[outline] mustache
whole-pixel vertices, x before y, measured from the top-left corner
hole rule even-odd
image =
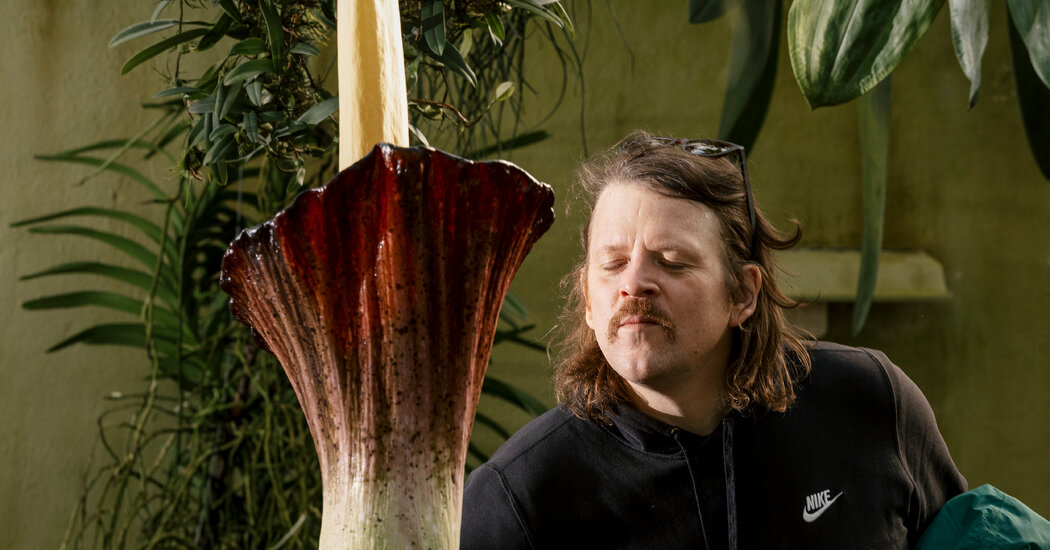
[[[660,325],[671,341],[675,340],[677,332],[668,315],[647,299],[632,299],[623,302],[623,304],[610,320],[607,334],[610,341],[616,338],[618,331],[624,320],[630,317],[641,317],[644,321]]]

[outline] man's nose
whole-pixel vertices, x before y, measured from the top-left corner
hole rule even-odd
[[[654,277],[655,274],[652,266],[647,265],[645,261],[632,261],[628,268],[623,271],[620,283],[620,291],[621,297],[650,298],[657,296],[661,291]]]

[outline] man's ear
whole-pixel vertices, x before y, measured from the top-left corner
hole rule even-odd
[[[750,318],[754,313],[757,307],[758,299],[762,286],[762,273],[760,269],[757,265],[749,263],[741,268],[741,301],[732,305],[730,326],[740,326]]]

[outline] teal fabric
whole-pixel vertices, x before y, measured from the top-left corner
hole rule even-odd
[[[1050,523],[1017,499],[987,484],[950,499],[943,507],[918,542],[917,550],[1050,550]]]

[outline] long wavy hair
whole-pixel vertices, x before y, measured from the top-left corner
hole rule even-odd
[[[803,341],[808,336],[785,321],[783,309],[800,305],[780,291],[772,275],[776,265],[771,251],[790,248],[801,239],[801,228],[796,220],[794,234],[788,235],[777,230],[755,206],[757,223],[752,228],[741,168],[729,157],[704,157],[679,148],[675,142],[654,139],[649,133],[635,132],[605,152],[596,155],[582,164],[575,175],[580,198],[585,202],[590,218],[597,198],[610,182],[634,182],[662,195],[700,202],[713,210],[720,220],[728,295],[737,304],[748,299],[742,267],[753,263],[761,272],[762,282],[754,314],[734,331],[730,362],[725,371],[725,407],[744,412],[754,404],[783,412],[795,399],[795,385],[808,375],[812,363]],[[580,418],[609,424],[609,413],[618,403],[629,402],[627,384],[613,369],[600,350],[593,330],[586,324],[586,271],[591,219],[580,231],[584,255],[562,282],[567,299],[558,330],[554,381],[557,400]]]

